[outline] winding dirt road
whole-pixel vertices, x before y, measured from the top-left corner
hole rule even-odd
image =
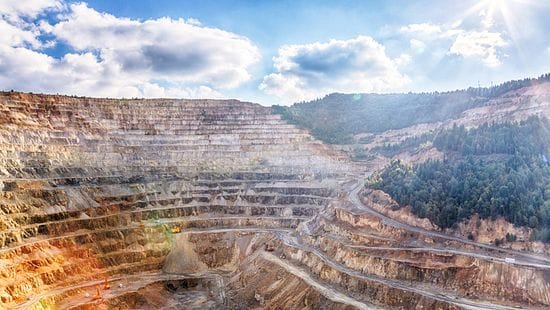
[[[433,231],[428,230],[399,221],[389,217],[362,203],[359,196],[364,186],[364,181],[359,179],[349,192],[349,199],[352,203],[354,207],[353,211],[365,212],[381,219],[384,224],[397,228],[424,235],[436,238],[463,243],[487,250],[494,251],[505,254],[509,257],[515,259],[515,262],[507,262],[505,263],[544,269],[550,269],[550,258],[540,255],[525,252],[502,248],[457,237]],[[487,255],[481,255],[489,259],[501,262],[505,262],[505,258]],[[455,250],[455,253],[465,255],[472,255],[472,253],[467,251],[459,251]],[[435,250],[442,251],[442,249],[433,249]]]

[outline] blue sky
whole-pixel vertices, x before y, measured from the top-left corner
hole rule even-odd
[[[321,97],[332,92],[395,92],[447,90],[501,82],[550,72],[550,36],[546,33],[550,28],[550,0],[413,1],[272,1],[186,1],[148,0],[124,1],[2,0],[0,4],[0,30],[4,35],[0,42],[0,88],[27,91],[109,97],[134,97],[235,98],[267,104],[286,104]]]

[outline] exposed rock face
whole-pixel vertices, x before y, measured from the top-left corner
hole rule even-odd
[[[442,237],[396,224],[360,201],[350,181],[356,171],[344,157],[311,138],[308,133],[283,122],[266,107],[230,100],[112,100],[4,93],[0,97],[0,308],[47,309],[54,305],[59,309],[210,308],[262,308],[359,309],[381,308],[454,309],[463,307],[500,309],[515,306],[546,307],[550,305],[549,261],[522,253],[504,253],[470,242]],[[504,259],[512,254],[518,260],[513,264]]]
[[[195,100],[116,100],[86,99],[57,96],[42,96],[14,93],[3,93],[1,97],[2,123],[2,175],[21,178],[44,177],[74,178],[125,177],[131,176],[146,177],[155,174],[172,174],[211,171],[221,172],[236,171],[288,171],[306,172],[337,170],[338,163],[327,159],[325,153],[331,151],[313,140],[307,133],[281,121],[279,116],[271,114],[269,109],[255,104],[233,101]]]
[[[255,230],[290,230],[313,215],[334,193],[335,183],[321,179],[348,171],[349,167],[339,155],[310,137],[306,132],[283,122],[267,108],[255,104],[235,101],[192,100],[110,100],[10,93],[1,93],[0,98],[0,189],[0,251],[2,270],[0,277],[0,302],[10,307],[31,300],[23,306],[39,306],[49,302],[63,304],[64,296],[77,294],[75,287],[103,279],[163,270],[167,273],[198,273],[222,267],[233,268],[239,259],[234,248],[218,247],[213,238],[221,234],[222,243],[236,243],[236,236],[222,237],[231,231],[248,230],[255,236]],[[204,231],[204,246],[189,231]]]
[[[319,236],[315,239],[322,251],[328,252],[333,257],[349,268],[391,279],[399,279],[423,284],[428,286],[435,285],[441,292],[458,291],[463,296],[472,296],[496,301],[511,300],[536,305],[548,305],[550,301],[550,283],[548,279],[549,271],[546,267],[539,269],[526,263],[508,264],[504,258],[494,254],[488,246],[450,237],[442,237],[436,234],[424,235],[421,230],[413,231],[389,225],[384,221],[370,215],[344,208],[336,208],[334,216],[329,227],[335,231],[323,236]],[[515,255],[511,252],[507,252],[509,257]],[[411,248],[411,244],[418,245]]]

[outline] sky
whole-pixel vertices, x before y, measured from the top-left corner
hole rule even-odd
[[[43,93],[124,98],[232,98],[264,104],[288,104],[320,98],[330,93],[377,93],[443,91],[496,84],[511,80],[537,76],[550,72],[550,0],[493,0],[431,1],[425,0],[359,1],[307,1],[303,0],[255,1],[220,0],[182,1],[154,0],[89,0],[84,2],[65,0],[0,0],[0,89]]]

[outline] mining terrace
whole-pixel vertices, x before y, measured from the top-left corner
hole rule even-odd
[[[383,309],[505,309],[550,307],[550,257],[539,254],[510,250],[418,228],[379,213],[380,208],[394,204],[384,193],[364,190],[363,179],[368,172],[348,160],[346,156],[312,138],[308,132],[287,123],[265,106],[233,100],[114,100],[6,92],[0,93],[0,309]]]

